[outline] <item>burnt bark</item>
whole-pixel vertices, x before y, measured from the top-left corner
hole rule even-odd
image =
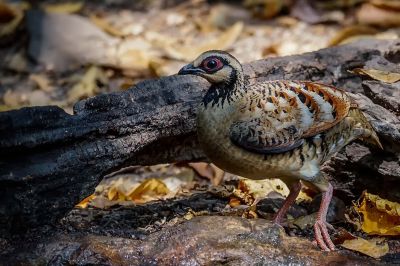
[[[197,145],[195,127],[196,108],[209,84],[203,79],[192,76],[171,76],[154,80],[145,81],[125,92],[102,95],[78,102],[75,106],[73,115],[68,114],[58,107],[35,107],[0,113],[0,228],[14,231],[56,221],[72,208],[79,200],[93,192],[95,186],[104,175],[127,165],[145,165],[181,161],[206,160]],[[398,114],[399,98],[388,93],[381,97],[376,96],[381,87],[389,91],[399,91],[399,84],[387,84],[377,81],[365,81],[363,77],[348,71],[357,67],[367,67],[399,72],[400,52],[400,42],[368,40],[343,46],[330,48],[306,54],[256,61],[244,66],[246,75],[251,82],[277,79],[318,81],[333,85],[353,93],[356,100],[369,117],[386,149],[381,151],[358,144],[365,151],[361,157],[354,156],[357,148],[350,148],[333,159],[327,170],[334,179],[339,194],[350,198],[355,195],[351,190],[357,185],[358,191],[368,187],[379,189],[390,181],[399,184],[400,125]],[[389,189],[385,189],[385,193],[395,198],[400,196]]]

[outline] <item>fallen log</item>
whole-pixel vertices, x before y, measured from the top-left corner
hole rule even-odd
[[[80,200],[91,193],[104,175],[127,165],[146,165],[182,161],[207,160],[197,145],[195,127],[196,108],[209,84],[201,78],[189,76],[172,76],[143,82],[125,92],[102,95],[78,102],[74,107],[74,114],[70,115],[55,106],[26,108],[0,113],[0,227],[4,232],[19,232],[23,229],[56,222]],[[354,68],[367,67],[399,72],[400,52],[400,41],[386,41],[368,40],[347,45],[325,49],[307,54],[262,60],[245,65],[245,72],[251,81],[282,79],[319,81],[339,87],[353,93],[356,100],[367,114],[383,143],[385,151],[378,151],[355,143],[333,159],[326,171],[332,175],[338,195],[352,199],[362,189],[380,190],[385,184],[400,184],[400,123],[397,110],[393,109],[400,100],[394,96],[376,97],[377,88],[384,87],[389,90],[399,91],[399,83],[389,84],[378,82],[363,81],[363,77],[348,71]],[[384,196],[400,198],[393,185],[383,190]],[[367,97],[362,95],[365,89]]]

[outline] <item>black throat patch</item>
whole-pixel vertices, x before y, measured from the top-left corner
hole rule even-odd
[[[221,83],[212,84],[203,99],[203,102],[206,108],[209,103],[213,106],[221,104],[222,106],[227,100],[228,104],[232,101],[232,97],[236,94],[238,89],[240,89],[236,87],[241,84],[236,84],[237,80],[237,72],[233,67],[227,82]]]

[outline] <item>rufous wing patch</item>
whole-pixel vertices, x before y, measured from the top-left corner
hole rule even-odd
[[[304,81],[306,82],[302,82],[307,90],[316,94],[320,96],[324,101],[323,105],[329,105],[331,108],[332,121],[321,119],[319,116],[323,109],[319,104],[319,106],[314,125],[308,130],[304,132],[303,137],[307,137],[315,135],[332,127],[338,123],[347,116],[351,105],[351,100],[345,92],[332,86],[322,84],[318,83],[310,82]]]

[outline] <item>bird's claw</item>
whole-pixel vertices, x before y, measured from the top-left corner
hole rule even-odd
[[[331,251],[335,250],[335,246],[332,241],[330,237],[328,232],[328,228],[330,229],[334,229],[333,226],[326,222],[321,220],[317,220],[314,225],[314,227],[315,239],[318,246],[322,249],[326,251]]]

